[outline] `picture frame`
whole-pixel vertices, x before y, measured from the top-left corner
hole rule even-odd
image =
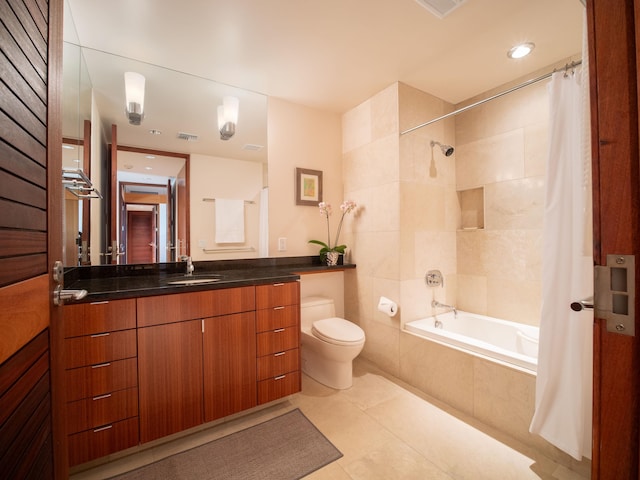
[[[295,195],[296,205],[307,206],[318,206],[319,203],[323,201],[322,197],[323,193],[323,172],[321,171],[301,168],[295,168]]]

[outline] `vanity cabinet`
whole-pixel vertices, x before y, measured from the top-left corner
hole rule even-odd
[[[301,391],[300,358],[300,299],[298,282],[269,284],[256,286],[256,352],[258,400],[258,405]]]
[[[234,414],[300,391],[300,336],[299,281],[265,285],[236,287],[195,292],[169,294],[106,302],[65,305],[65,339],[67,386],[67,423],[69,438],[70,464],[74,465]]]
[[[64,306],[65,359],[67,391],[66,413],[69,448],[69,463],[73,466],[138,444],[138,411],[136,321],[136,299],[110,301]]]
[[[199,292],[145,297],[137,299],[138,325],[138,355],[140,392],[140,438],[143,443],[252,407],[256,405],[255,347],[255,287],[250,286]]]

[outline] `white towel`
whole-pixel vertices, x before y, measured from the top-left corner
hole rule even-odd
[[[215,243],[244,243],[245,239],[244,228],[244,200],[228,199],[222,199],[216,198],[215,202],[216,228]]]

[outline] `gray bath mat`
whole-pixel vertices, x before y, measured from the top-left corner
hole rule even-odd
[[[296,409],[268,421],[221,438],[206,444],[112,478],[119,480],[215,480],[294,480],[299,479],[342,457],[342,453],[305,417],[300,410]]]

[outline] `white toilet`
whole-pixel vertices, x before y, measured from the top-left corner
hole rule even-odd
[[[323,297],[309,297],[301,299],[301,345],[302,371],[318,382],[335,389],[345,389],[352,386],[352,360],[362,351],[365,340],[365,333],[359,326],[347,320],[335,316],[335,306],[332,299]]]

